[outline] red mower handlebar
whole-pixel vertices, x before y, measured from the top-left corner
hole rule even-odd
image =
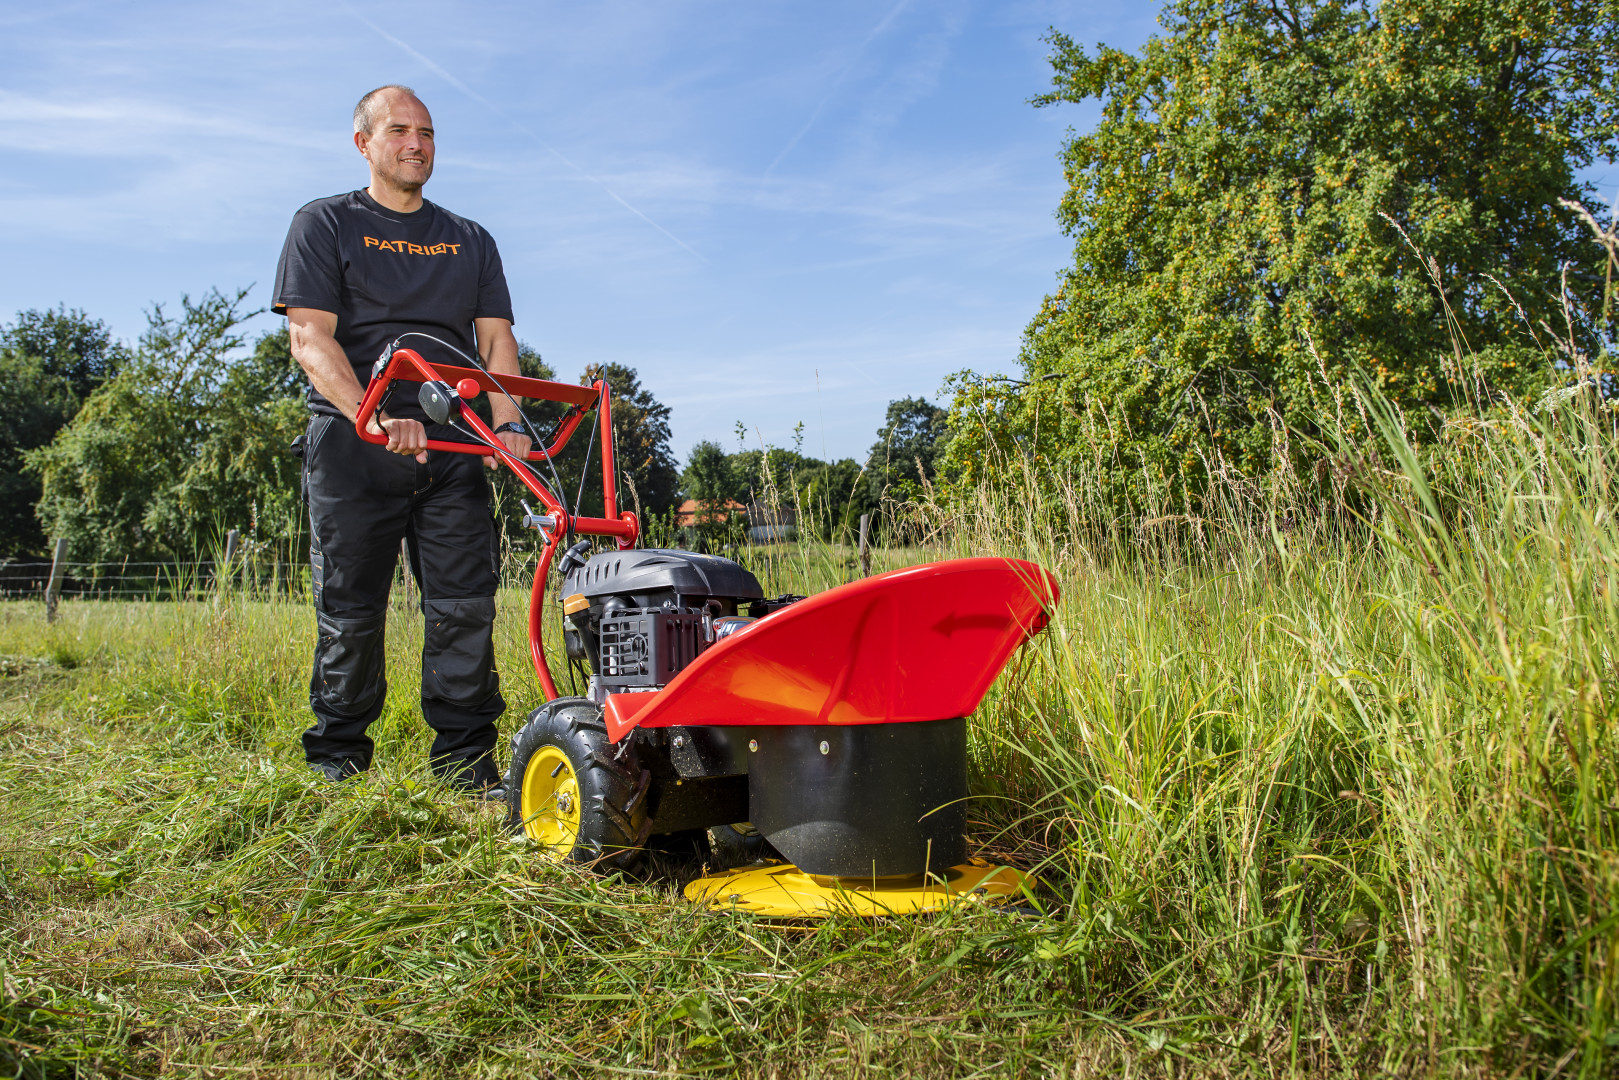
[[[503,389],[514,397],[556,401],[572,406],[558,427],[549,446],[533,445],[525,460],[542,461],[564,449],[589,409],[607,401],[608,387],[601,379],[589,387],[518,376],[501,376],[498,380],[476,369],[427,362],[412,349],[397,349],[380,376],[373,378],[364,395],[356,419],[356,429],[362,440],[384,446],[388,436],[367,429],[390,385],[400,380],[448,383],[462,403],[475,399],[477,393],[467,388],[470,382],[478,391],[498,392]],[[489,446],[429,439],[427,449],[490,456],[496,453]],[[604,489],[610,493],[614,488],[610,476],[604,477]],[[609,517],[616,511],[616,500],[608,502]],[[612,444],[610,434],[605,444]],[[485,430],[480,435],[493,435]]]
[[[395,349],[381,373],[371,379],[354,422],[360,439],[385,446],[388,435],[368,430],[390,386],[399,381],[432,383],[447,398],[450,411],[484,443],[473,443],[427,440],[428,450],[498,457],[536,497],[554,523],[549,532],[539,530],[545,542],[536,565],[529,612],[531,654],[540,683],[550,699],[560,696],[544,656],[542,633],[544,584],[557,546],[570,532],[615,538],[621,551],[634,547],[640,536],[639,520],[632,511],[619,512],[616,501],[615,466],[611,418],[610,388],[604,380],[583,386],[517,376],[493,376],[477,369],[430,363],[410,348]],[[555,457],[567,444],[590,409],[600,409],[604,517],[572,517],[555,494],[539,480],[528,464]],[[537,441],[523,457],[507,450],[469,404],[481,392],[502,393],[515,397],[554,401],[571,405],[546,446]]]

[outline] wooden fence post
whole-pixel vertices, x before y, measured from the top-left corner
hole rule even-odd
[[[868,543],[870,513],[860,515],[859,530],[859,555],[861,566],[862,576],[870,576],[870,553]]]
[[[66,537],[55,540],[53,562],[44,597],[47,621],[52,622],[56,620],[59,597],[67,563],[68,543]]]
[[[222,562],[215,567],[215,594],[214,601],[217,606],[231,582],[235,554],[239,545],[240,535],[238,530],[232,529],[227,532]],[[198,571],[200,580],[200,565]]]

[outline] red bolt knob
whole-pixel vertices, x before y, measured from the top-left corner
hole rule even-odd
[[[473,400],[480,394],[480,387],[478,381],[470,377],[460,380],[456,385],[456,391],[459,397],[464,400]]]

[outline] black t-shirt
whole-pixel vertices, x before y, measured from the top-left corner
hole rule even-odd
[[[362,387],[369,382],[372,366],[386,346],[406,330],[430,334],[475,355],[474,318],[514,319],[497,245],[481,226],[426,201],[415,213],[401,213],[382,207],[364,189],[311,202],[295,214],[278,263],[271,308],[283,315],[289,306],[313,308],[337,314],[336,341],[342,346]],[[423,419],[413,384],[399,383],[388,407],[390,415]],[[421,337],[400,342],[432,362],[465,364],[447,350]],[[311,386],[307,396],[311,411],[328,415],[342,414]]]

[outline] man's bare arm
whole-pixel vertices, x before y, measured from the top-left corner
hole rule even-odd
[[[289,307],[287,311],[292,353],[318,392],[352,422],[357,416],[363,392],[343,349],[335,340],[338,318],[336,314],[318,309]],[[426,435],[424,426],[419,421],[382,416],[371,421],[370,430],[388,434],[388,451],[415,457],[421,464],[426,462]]]
[[[477,318],[474,323],[478,350],[481,360],[491,373],[498,375],[519,375],[518,346],[509,320],[495,318]],[[491,414],[496,428],[502,424],[521,420],[521,416],[511,402],[503,394],[495,393],[490,395]],[[531,439],[513,432],[504,432],[497,437],[515,455],[524,456],[530,451]],[[488,457],[485,462],[491,467],[499,467],[495,457]]]

